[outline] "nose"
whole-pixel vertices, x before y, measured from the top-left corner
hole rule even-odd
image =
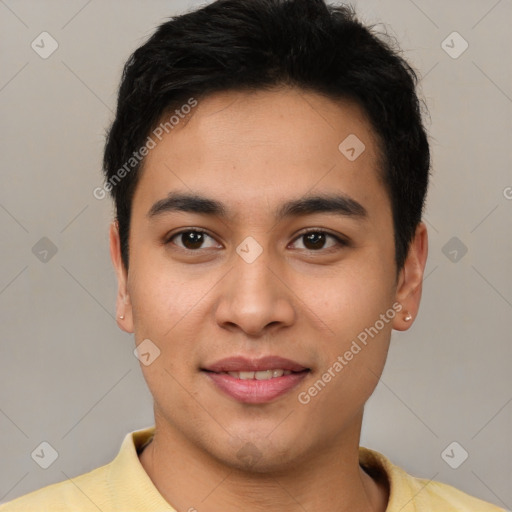
[[[269,251],[264,251],[256,260],[249,263],[237,254],[234,259],[234,267],[222,281],[218,290],[220,295],[217,305],[216,314],[216,319],[219,326],[232,331],[239,330],[252,337],[260,337],[271,331],[292,325],[297,317],[293,302],[293,293],[286,281],[277,261],[271,261]]]

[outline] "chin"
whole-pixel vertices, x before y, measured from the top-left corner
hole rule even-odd
[[[285,458],[281,453],[277,453],[269,450],[267,453],[262,452],[251,443],[247,442],[237,453],[235,458],[231,457],[222,461],[223,464],[241,472],[248,473],[255,475],[261,475],[278,474],[282,472],[287,472],[292,466],[296,468],[296,461],[292,454],[288,454]]]
[[[306,450],[300,450],[301,444],[289,438],[279,440],[277,444],[275,439],[272,441],[262,434],[258,437],[254,436],[241,436],[221,453],[210,453],[220,462],[224,465],[245,473],[260,474],[277,474],[288,471],[292,468],[296,468],[298,463],[305,460],[307,456]]]

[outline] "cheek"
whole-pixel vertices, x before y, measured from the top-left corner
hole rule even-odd
[[[194,365],[197,360],[198,340],[203,339],[207,319],[211,313],[211,303],[209,299],[220,277],[214,271],[198,273],[189,268],[185,269],[181,266],[173,265],[170,261],[159,256],[151,255],[148,250],[148,255],[138,255],[133,258],[132,274],[129,278],[129,290],[131,299],[135,331],[135,339],[137,344],[148,338],[159,347],[161,355],[157,361],[164,362],[169,371],[178,371],[181,375],[187,367],[186,361]]]
[[[140,320],[144,322],[157,319],[164,320],[161,315],[164,310],[168,314],[179,314],[179,308],[186,307],[189,280],[184,276],[183,267],[172,261],[165,247],[160,246],[160,242],[152,239],[144,233],[143,227],[133,225],[131,237],[130,270],[128,277],[128,286],[132,304],[135,310],[140,316]]]
[[[356,403],[362,403],[372,392],[380,375],[386,359],[392,327],[392,320],[396,313],[393,307],[393,279],[389,277],[389,268],[374,262],[372,265],[348,268],[325,282],[318,293],[312,295],[308,307],[328,329],[326,336],[317,336],[316,344],[320,362],[317,378],[321,378],[324,373],[331,369],[331,376],[327,375],[330,391],[324,394],[324,400],[341,407],[350,396],[356,396],[360,398]],[[332,377],[333,372],[337,377]]]
[[[340,266],[327,276],[302,278],[295,283],[293,287],[312,313],[312,318],[316,317],[319,323],[323,322],[325,326],[323,330],[327,331],[331,337],[338,339],[342,342],[357,335],[361,330],[374,324],[381,314],[386,312],[392,305],[394,297],[394,279],[388,263],[369,258],[360,258],[356,265],[356,255],[353,265],[349,262]]]
[[[336,432],[341,421],[345,421],[359,412],[375,389],[383,370],[389,347],[392,317],[395,313],[388,295],[384,290],[372,290],[365,287],[348,287],[337,295],[333,294],[329,309],[322,309],[322,318],[334,333],[327,336],[317,337],[316,354],[320,363],[313,377],[301,391],[306,394],[301,397],[309,402],[308,409],[311,416],[327,417],[324,427],[326,432]],[[331,411],[327,416],[324,411]],[[380,319],[383,314],[386,320]]]
[[[150,254],[134,255],[130,269],[128,284],[136,331],[136,338],[147,337],[161,340],[173,330],[175,324],[189,312],[197,301],[194,283],[185,278],[183,274],[171,268],[163,262],[156,259]]]

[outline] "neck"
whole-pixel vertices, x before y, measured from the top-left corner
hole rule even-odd
[[[162,422],[156,421],[155,436],[139,457],[142,465],[161,495],[176,509],[182,511],[207,510],[211,512],[258,512],[284,509],[291,512],[303,512],[307,510],[328,510],[338,512],[385,512],[389,493],[386,483],[373,480],[359,465],[358,458],[360,430],[362,419],[362,413],[355,425],[342,435],[338,441],[325,447],[313,450],[315,455],[306,456],[299,462],[295,462],[288,467],[263,473],[240,470],[221,462],[191,443],[178,432]]]

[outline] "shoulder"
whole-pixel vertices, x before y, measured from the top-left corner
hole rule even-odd
[[[87,473],[39,489],[0,506],[0,512],[93,512],[118,510],[122,511],[133,510],[140,512],[147,509],[148,502],[158,505],[161,510],[170,510],[141,465],[138,456],[138,450],[154,435],[154,426],[126,434],[116,457],[110,462]]]
[[[109,468],[109,464],[81,475],[41,488],[4,504],[0,506],[0,512],[44,512],[48,511],[55,512],[96,512],[100,510],[107,512],[110,508],[110,499],[107,485]]]
[[[376,451],[360,446],[359,455],[360,465],[370,474],[376,477],[384,478],[388,481],[389,491],[389,500],[386,512],[443,512],[447,511],[454,512],[506,512],[504,509],[468,494],[450,485],[433,480],[422,478],[414,477],[398,466],[394,465],[388,458]]]
[[[466,493],[450,485],[441,482],[418,478],[408,475],[407,476],[410,486],[418,492],[418,494],[415,499],[418,510],[437,510],[441,511],[448,510],[460,512],[506,512],[504,509]]]

